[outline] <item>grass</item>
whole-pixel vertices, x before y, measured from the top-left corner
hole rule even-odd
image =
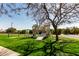
[[[79,56],[79,39],[75,39],[75,38],[65,38],[65,37],[62,37],[60,38],[60,43],[62,41],[62,42],[65,42],[65,43],[63,43],[65,45],[63,46],[63,51],[70,54],[70,55],[78,55]],[[66,43],[67,42],[67,43]]]
[[[59,37],[59,42],[56,43],[55,46],[58,50],[57,49],[56,55],[63,56],[71,56],[78,55],[79,57],[79,39],[71,38]],[[55,40],[55,36],[51,36],[47,38],[46,39],[45,41],[47,42],[50,42]],[[59,50],[61,45],[63,50],[64,51],[61,51]]]
[[[12,36],[11,34],[9,38],[7,35],[8,34],[0,34],[0,46],[3,46],[10,49],[20,53],[21,55],[25,55],[27,52],[26,51],[28,47],[29,44],[30,49],[36,48],[40,48],[45,44],[41,41],[36,41],[35,39],[31,38],[24,38],[23,34],[22,36],[21,34],[19,38],[18,39],[18,35],[13,34]],[[14,38],[13,39],[13,37],[14,37]],[[34,55],[35,55],[35,54],[34,53]]]
[[[27,55],[27,53],[31,52],[29,50],[37,49],[38,48],[42,48],[45,44],[45,42],[50,43],[52,40],[52,42],[55,41],[55,37],[54,36],[50,36],[44,40],[40,41],[38,41],[32,38],[24,38],[24,37],[23,33],[22,35],[20,35],[19,39],[17,34],[15,34],[10,35],[10,36],[9,38],[7,34],[0,34],[0,46],[3,46],[10,49],[20,53],[22,55]],[[60,46],[64,45],[66,46],[63,46],[63,51],[58,50],[55,52],[57,56],[58,55],[63,56],[64,54],[64,56],[68,55],[66,56],[71,55],[79,55],[79,40],[77,39],[70,38],[60,37],[59,39],[59,43],[56,43],[55,46],[57,49],[60,49]],[[34,51],[28,55],[37,56],[42,56],[46,54],[41,50],[36,50]],[[60,43],[60,42],[64,42],[65,43]]]

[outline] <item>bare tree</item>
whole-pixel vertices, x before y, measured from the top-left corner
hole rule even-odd
[[[56,41],[58,41],[58,35],[57,30],[58,26],[62,24],[71,23],[79,20],[77,19],[79,16],[78,17],[79,10],[78,12],[79,4],[73,4],[59,3],[51,3],[53,4],[49,3],[51,4],[46,3],[34,4],[36,3],[33,4],[28,4],[29,6],[28,10],[29,9],[30,11],[31,12],[28,11],[28,14],[34,16],[32,17],[40,23],[38,24],[42,24],[44,21],[48,20],[52,23],[51,24],[53,27],[55,31],[56,37]]]

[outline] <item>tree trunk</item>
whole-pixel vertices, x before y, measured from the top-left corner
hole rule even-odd
[[[58,34],[56,34],[56,41],[58,41],[59,37],[58,39]]]
[[[9,32],[8,34],[8,38],[10,36]]]
[[[19,35],[18,33],[18,39],[19,37],[20,33]]]
[[[58,41],[59,37],[58,39],[58,32],[56,27],[55,30],[56,41]]]
[[[50,50],[51,48],[50,52],[50,56],[52,56],[53,52],[52,51],[52,44],[50,44]]]

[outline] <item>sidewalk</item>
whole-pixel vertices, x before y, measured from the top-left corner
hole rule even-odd
[[[0,46],[0,56],[19,56],[20,54],[11,50],[4,47]]]

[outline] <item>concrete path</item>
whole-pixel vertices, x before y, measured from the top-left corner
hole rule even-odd
[[[43,40],[44,36],[40,36],[42,37],[37,37],[36,41],[37,40]]]
[[[19,56],[20,54],[11,50],[4,47],[0,46],[0,56]]]
[[[79,39],[79,35],[61,35],[61,36],[69,38],[72,38]]]

